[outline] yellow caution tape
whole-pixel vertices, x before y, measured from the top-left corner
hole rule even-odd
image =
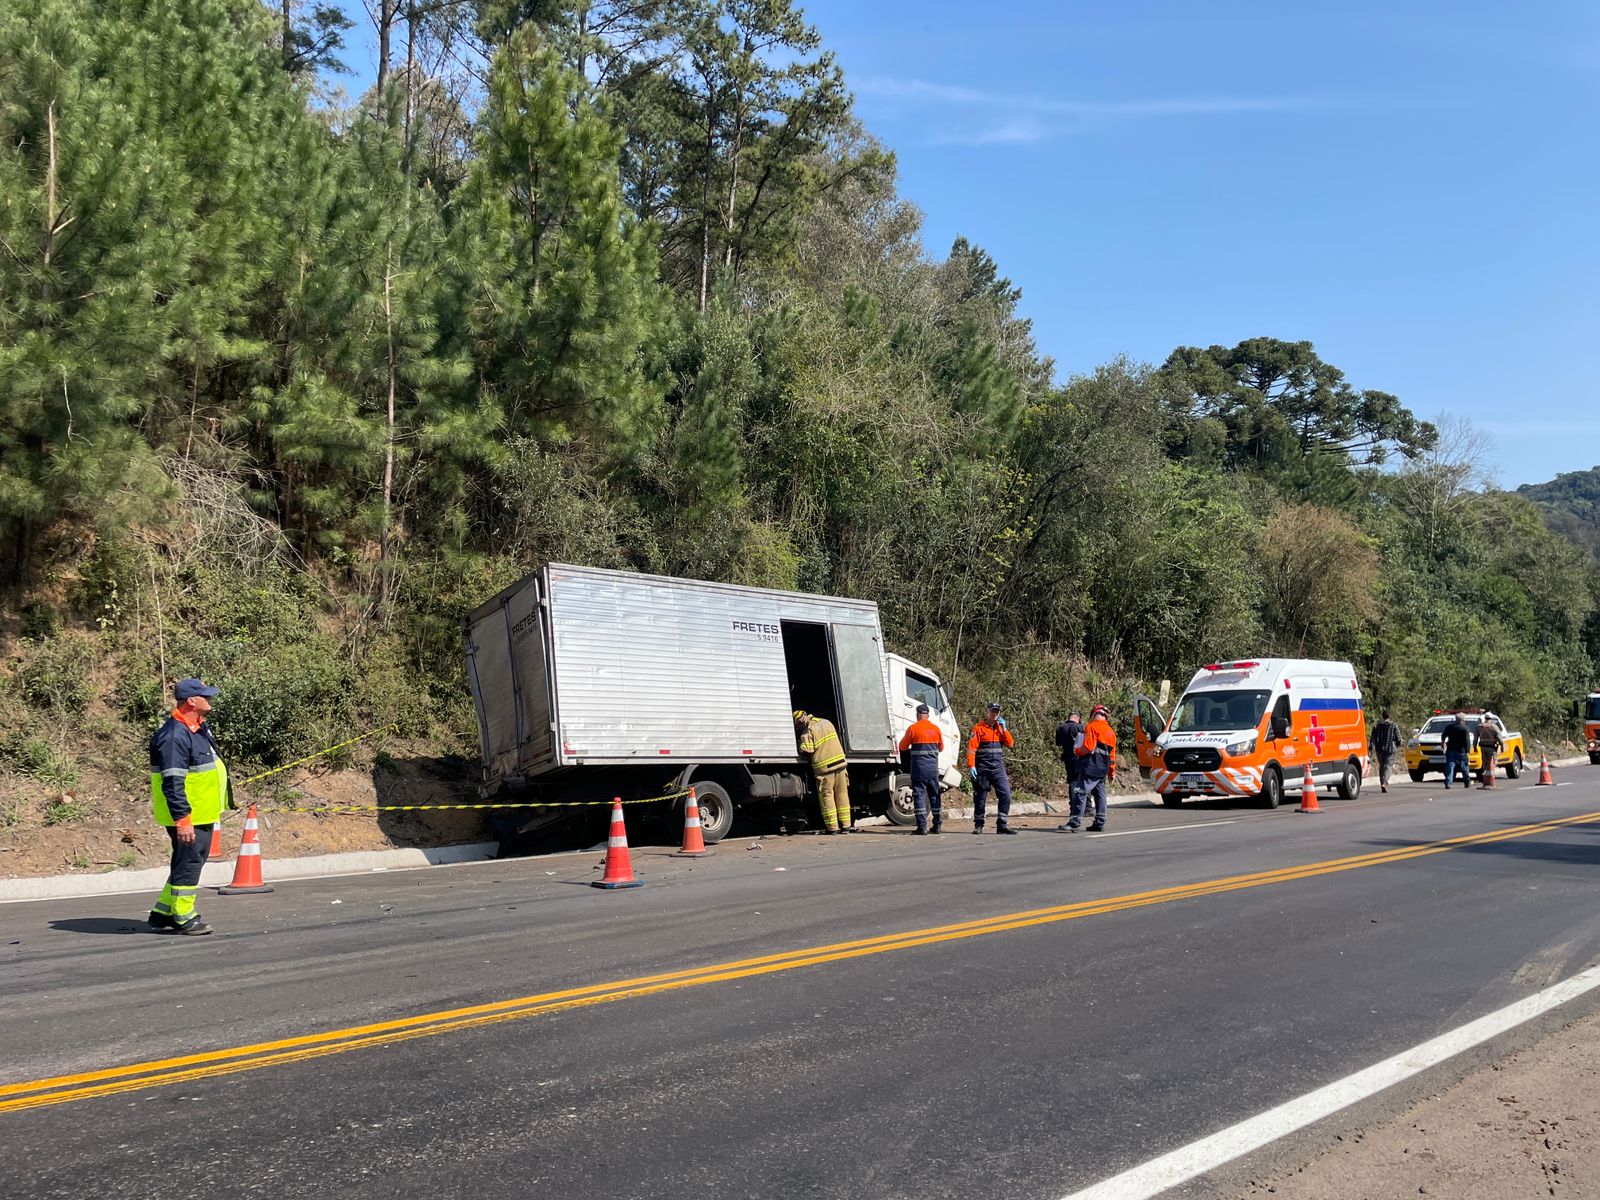
[[[317,751],[297,760],[238,781],[240,786],[252,783],[303,764],[321,756],[363,740],[374,735],[398,728],[398,723],[391,724],[371,730],[340,743]]]
[[[352,804],[307,806],[280,804],[269,807],[257,806],[257,812],[270,814],[293,813],[320,813],[338,815],[356,815],[385,812],[450,811],[520,808],[551,808],[611,806],[618,801],[609,799],[590,801],[543,801],[489,802],[469,804],[393,805],[360,805]],[[655,803],[687,796],[688,789],[652,797],[621,800],[623,805]]]

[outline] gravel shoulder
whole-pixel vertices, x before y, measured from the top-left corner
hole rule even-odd
[[[1523,1197],[1600,1198],[1600,1017],[1587,1017],[1430,1097],[1388,1121],[1345,1137],[1310,1162],[1257,1180],[1236,1196],[1239,1200],[1392,1200],[1422,1195],[1461,1200],[1518,1200]]]

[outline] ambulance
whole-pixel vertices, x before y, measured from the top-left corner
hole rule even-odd
[[[1585,734],[1586,746],[1591,765],[1600,765],[1600,689],[1589,693],[1584,703]]]
[[[1358,797],[1370,761],[1362,696],[1352,665],[1341,661],[1263,659],[1210,663],[1196,672],[1168,720],[1148,697],[1137,696],[1134,729],[1140,776],[1172,807],[1191,797],[1253,797],[1268,807],[1278,807],[1286,796],[1301,796],[1308,762],[1316,788],[1335,788],[1343,799]]]

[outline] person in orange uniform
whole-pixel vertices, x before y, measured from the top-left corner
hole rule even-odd
[[[981,834],[984,824],[987,795],[990,789],[994,790],[997,801],[996,834],[1014,834],[1008,823],[1011,800],[1011,791],[1003,752],[1014,745],[1013,735],[1009,732],[998,702],[988,704],[985,718],[976,723],[968,744],[968,770],[974,784],[973,834]]]
[[[910,776],[916,815],[916,835],[928,835],[930,831],[928,823],[930,809],[932,816],[931,834],[939,834],[942,830],[941,794],[938,763],[943,747],[943,732],[927,718],[930,711],[928,704],[921,703],[916,706],[916,720],[908,729],[899,743],[900,752],[909,756]]]
[[[1095,818],[1087,830],[1092,833],[1104,831],[1106,818],[1108,781],[1114,778],[1116,763],[1116,735],[1108,719],[1108,709],[1103,705],[1097,705],[1092,709],[1090,721],[1074,754],[1079,758],[1080,785],[1072,806],[1068,830],[1076,831],[1092,797],[1095,803]]]

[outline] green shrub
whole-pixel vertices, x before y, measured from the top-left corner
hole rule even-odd
[[[70,787],[79,780],[79,771],[72,757],[44,739],[35,737],[26,739],[5,755],[19,771],[40,782],[57,789]]]
[[[86,709],[92,694],[88,674],[93,661],[93,647],[81,637],[63,635],[42,641],[27,641],[23,643],[17,681],[22,695],[30,706],[66,715],[80,714]]]

